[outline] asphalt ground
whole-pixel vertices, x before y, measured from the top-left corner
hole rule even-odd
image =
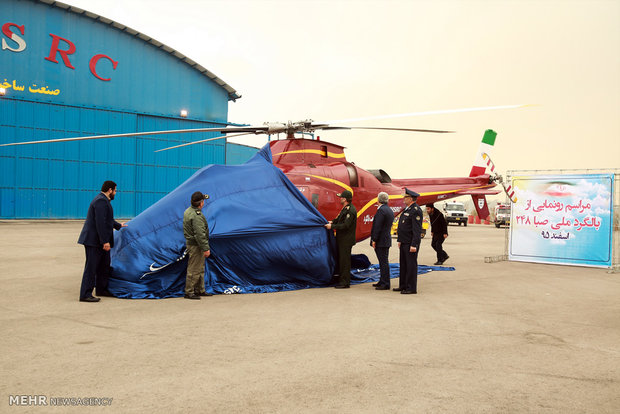
[[[451,272],[433,272],[420,276],[417,295],[403,295],[390,291],[376,291],[367,283],[344,290],[325,288],[276,293],[214,296],[197,301],[181,299],[127,300],[103,297],[100,303],[79,303],[78,299],[85,249],[76,243],[81,221],[0,221],[0,359],[2,370],[0,385],[0,412],[141,412],[298,413],[620,413],[620,276],[600,269],[511,262],[484,263],[484,257],[504,254],[504,231],[488,225],[450,226],[450,236],[444,245],[451,258],[445,263],[457,269]],[[436,260],[427,238],[421,246],[420,264],[431,264]],[[366,253],[374,264],[377,260],[366,241],[355,246],[354,253]],[[18,402],[40,402],[48,405],[14,405]],[[391,248],[391,261],[397,261],[397,248]]]

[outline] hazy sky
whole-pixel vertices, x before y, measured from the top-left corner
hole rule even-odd
[[[173,47],[219,76],[243,96],[229,105],[229,121],[259,125],[264,122],[309,119],[324,121],[406,112],[516,104],[539,104],[531,108],[362,122],[356,125],[389,126],[456,130],[456,134],[438,135],[416,133],[337,131],[319,133],[321,138],[347,147],[347,159],[364,168],[383,168],[394,178],[467,175],[485,128],[491,128],[499,132],[493,158],[499,170],[539,169],[620,168],[620,0],[555,1],[475,1],[471,0],[347,1],[256,0],[252,1],[156,0],[66,0],[71,4],[120,22]],[[261,147],[267,140],[259,136],[236,141]]]

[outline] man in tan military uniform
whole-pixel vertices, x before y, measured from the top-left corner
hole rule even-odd
[[[185,210],[183,218],[183,229],[186,242],[187,251],[189,256],[187,271],[185,291],[185,298],[190,299],[200,299],[200,296],[211,296],[212,294],[206,293],[204,280],[205,264],[205,259],[211,255],[209,243],[209,231],[207,221],[201,210],[204,206],[204,200],[209,198],[209,196],[198,191],[191,195],[191,206]]]

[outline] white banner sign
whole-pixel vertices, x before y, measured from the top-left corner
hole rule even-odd
[[[512,205],[509,247],[509,260],[602,267],[610,267],[612,263],[613,203],[614,174],[596,174],[592,175],[525,176],[513,177],[512,184],[518,201]]]

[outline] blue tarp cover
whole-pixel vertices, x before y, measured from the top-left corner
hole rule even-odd
[[[380,277],[379,264],[374,264],[364,269],[353,269],[352,271],[351,284],[357,284],[373,282],[377,282]],[[445,266],[438,266],[418,265],[418,276],[434,271],[454,271],[455,267]],[[389,263],[390,277],[394,279],[399,277],[400,268],[398,263]],[[392,287],[398,287],[398,281],[392,282]]]
[[[241,293],[281,291],[329,285],[334,267],[332,250],[334,241],[333,234],[324,228],[325,219],[272,162],[270,148],[267,144],[246,164],[235,166],[210,165],[201,169],[177,188],[129,222],[127,227],[115,233],[115,246],[111,251],[112,268],[109,289],[115,296],[125,298],[162,298],[183,296],[187,264],[182,226],[183,213],[190,204],[191,193],[199,191],[210,195],[203,210],[208,222],[210,233],[211,256],[206,261],[205,282],[210,293]]]

